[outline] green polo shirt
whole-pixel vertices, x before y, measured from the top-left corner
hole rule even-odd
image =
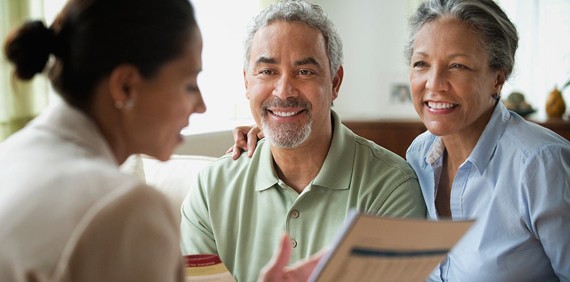
[[[183,254],[213,253],[218,255],[238,281],[256,281],[262,267],[269,262],[277,248],[280,237],[286,231],[292,238],[293,251],[290,262],[294,263],[315,253],[331,243],[350,210],[354,208],[363,212],[388,216],[425,218],[426,209],[416,176],[404,159],[372,142],[357,135],[340,123],[338,116],[333,111],[334,131],[330,150],[318,175],[300,194],[281,181],[275,171],[269,143],[261,139],[251,159],[244,154],[235,162],[229,154],[222,157],[200,172],[182,205],[181,244]]]

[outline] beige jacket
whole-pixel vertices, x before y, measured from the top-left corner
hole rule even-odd
[[[165,196],[136,179],[121,173],[108,145],[93,122],[85,115],[65,104],[61,103],[44,113],[25,128],[0,144],[0,281],[183,281],[183,268],[179,245],[179,230],[174,211]]]

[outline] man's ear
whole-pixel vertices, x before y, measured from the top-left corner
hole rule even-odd
[[[245,90],[246,90],[245,93],[247,99],[249,99],[249,94],[247,90],[248,90],[248,81],[247,72],[245,68],[243,70],[243,75]]]
[[[333,96],[332,98],[333,102],[338,96],[338,93],[343,80],[344,70],[343,71],[343,66],[341,65],[334,76],[332,82],[332,92]]]
[[[137,85],[140,80],[140,74],[137,68],[131,65],[126,64],[117,66],[111,73],[109,79],[109,89],[112,100],[115,102],[115,105],[124,105],[131,108],[136,99],[136,91],[134,91]]]

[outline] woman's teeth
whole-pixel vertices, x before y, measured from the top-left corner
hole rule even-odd
[[[432,108],[433,109],[448,109],[452,108],[456,106],[456,104],[449,103],[431,102],[427,102],[428,107]]]

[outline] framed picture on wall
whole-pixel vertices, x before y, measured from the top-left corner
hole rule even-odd
[[[408,104],[412,102],[411,97],[409,86],[408,84],[401,83],[391,84],[390,95],[390,102],[394,104]]]

